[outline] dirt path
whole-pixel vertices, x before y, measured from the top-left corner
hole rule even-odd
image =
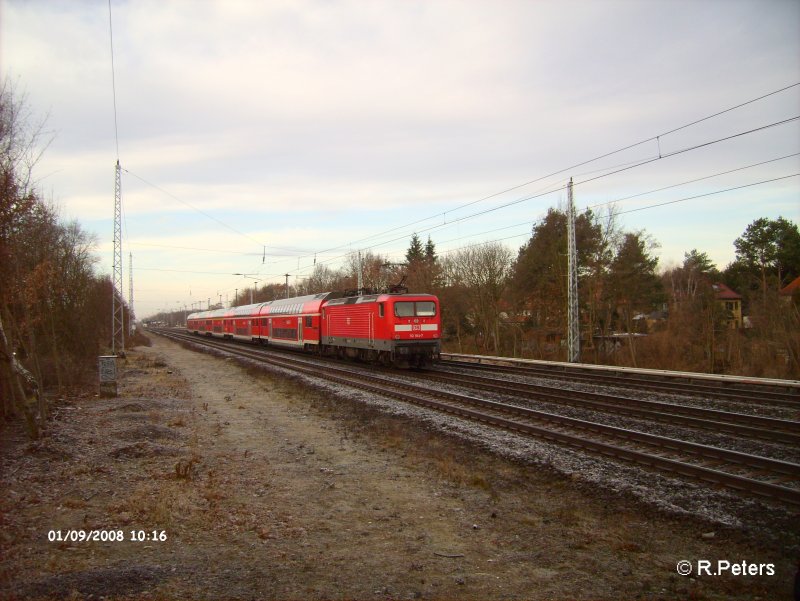
[[[794,572],[791,561],[776,552],[749,546],[734,535],[684,520],[649,514],[630,502],[602,499],[568,481],[503,461],[399,417],[393,417],[274,376],[253,375],[230,361],[194,353],[154,336],[152,347],[135,349],[126,362],[118,399],[74,398],[60,404],[48,439],[32,445],[16,433],[3,440],[0,482],[7,491],[0,503],[0,597],[109,597],[240,599],[255,598],[646,598],[788,598]],[[684,558],[775,563],[776,576],[683,578],[676,573],[676,563]],[[48,541],[48,532],[70,529],[120,531],[125,541]],[[131,541],[132,535],[153,537],[157,540]]]

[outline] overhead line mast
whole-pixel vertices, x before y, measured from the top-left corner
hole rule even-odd
[[[119,159],[118,129],[117,122],[114,58],[113,47],[113,36],[111,10],[111,0],[108,0],[109,12],[109,25],[111,64],[112,68],[112,91],[114,112],[115,139],[117,159],[115,169],[113,257],[112,283],[112,355],[125,354],[124,310],[124,294],[122,274],[122,232],[121,171]]]
[[[575,228],[575,212],[573,194],[573,183],[571,178],[568,187],[567,230],[568,236],[568,362],[580,362],[580,357],[579,308],[578,297],[577,254]]]
[[[121,173],[119,160],[117,159],[115,173],[114,229],[113,254],[112,289],[112,354],[125,353],[124,310],[122,274],[122,245],[121,222]]]

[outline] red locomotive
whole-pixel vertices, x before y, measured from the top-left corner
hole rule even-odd
[[[438,298],[427,294],[370,294],[337,298],[335,293],[322,293],[225,309],[212,310],[190,314],[187,319],[187,330],[192,333],[303,349],[321,354],[352,358],[402,367],[422,367],[438,359],[440,351],[440,319]]]

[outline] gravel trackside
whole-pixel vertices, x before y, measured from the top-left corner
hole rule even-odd
[[[548,461],[509,457],[411,416],[393,413],[358,394],[307,386],[301,379],[254,371],[227,359],[194,352],[154,335],[152,347],[135,348],[121,364],[120,396],[103,399],[92,393],[59,398],[45,438],[31,443],[14,424],[4,426],[0,443],[0,599],[728,599],[790,599],[798,557],[798,532],[766,531],[666,511],[629,494],[591,485],[591,479],[569,477],[547,467]],[[699,560],[772,566],[775,574],[696,576]],[[123,540],[69,541],[74,531],[121,534]],[[675,568],[682,559],[691,562],[692,576],[680,576]]]

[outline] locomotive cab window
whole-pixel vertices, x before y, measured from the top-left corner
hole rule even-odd
[[[394,306],[395,317],[412,317],[414,314],[414,302],[408,302],[404,301],[402,302],[396,302]]]
[[[411,317],[415,316],[422,317],[432,317],[436,315],[436,307],[434,302],[428,301],[419,301],[415,302],[409,301],[402,301],[394,303],[394,312],[396,317]]]
[[[436,315],[436,310],[435,303],[430,301],[424,301],[415,303],[416,315],[423,317],[431,317]]]

